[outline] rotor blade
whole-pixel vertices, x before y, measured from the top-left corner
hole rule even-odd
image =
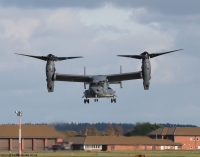
[[[144,57],[140,55],[118,55],[116,56],[122,57],[126,57],[138,59],[142,59]]]
[[[35,56],[22,54],[14,53],[18,55],[26,56],[39,59],[46,61],[47,61],[47,57],[45,56]]]
[[[57,57],[57,61],[67,60],[70,59],[83,58],[82,56],[78,56],[76,57]]]
[[[178,49],[180,50],[175,50],[161,53],[155,53],[149,54],[150,58],[152,58],[162,55],[169,53],[170,53],[174,52],[179,51],[184,49]]]

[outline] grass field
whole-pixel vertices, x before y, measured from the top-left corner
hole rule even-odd
[[[23,156],[36,156],[36,155],[40,157],[68,157],[72,156],[77,157],[98,157],[96,156],[103,157],[135,157],[136,154],[145,155],[145,157],[200,157],[200,151],[195,151],[195,150],[193,151],[108,151],[104,152],[100,151],[97,152],[93,151],[90,152],[80,151],[67,152],[63,151],[54,152],[50,151],[44,152],[23,152]],[[0,153],[0,156],[8,156],[9,154],[9,152],[3,152],[5,153]],[[13,151],[12,156],[16,155],[15,154]]]

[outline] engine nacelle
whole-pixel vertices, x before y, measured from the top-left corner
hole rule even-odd
[[[142,68],[143,82],[144,89],[147,90],[149,89],[151,76],[151,65],[149,59],[144,59],[142,62]]]
[[[47,86],[48,92],[53,92],[54,90],[54,79],[53,79],[55,72],[56,71],[55,66],[53,61],[48,61],[46,65],[46,76]]]

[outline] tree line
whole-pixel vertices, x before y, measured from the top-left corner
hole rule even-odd
[[[117,126],[121,126],[123,129],[123,133],[127,132],[128,130],[133,129],[134,125],[135,124],[125,123],[91,123],[93,124],[87,123],[72,123],[74,122],[68,123],[59,122],[55,123],[53,123],[49,124],[54,126],[56,130],[61,131],[71,130],[74,131],[79,132],[79,131],[87,126],[91,126],[95,127],[98,131],[104,131],[109,124],[110,124],[115,128],[116,124]]]
[[[88,125],[83,128],[79,131],[73,131],[69,130],[63,131],[61,132],[66,136],[122,136],[124,133],[124,131],[122,127],[118,125],[113,126],[112,124],[108,124],[106,128],[104,129],[106,130],[101,131],[97,130],[93,125]]]
[[[151,132],[159,128],[166,127],[196,127],[195,125],[191,125],[169,124],[170,123],[164,124],[152,124],[148,122],[140,123],[139,122],[135,124],[117,123],[97,123],[93,124],[85,123],[52,123],[56,129],[56,130],[60,131],[66,136],[123,136],[121,135],[130,136],[146,136]]]

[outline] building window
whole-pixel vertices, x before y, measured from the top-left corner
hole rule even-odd
[[[198,141],[198,137],[197,136],[196,141]]]
[[[190,149],[193,149],[192,145],[191,147],[190,145]]]
[[[192,139],[194,138],[190,137],[190,141],[194,140]]]

